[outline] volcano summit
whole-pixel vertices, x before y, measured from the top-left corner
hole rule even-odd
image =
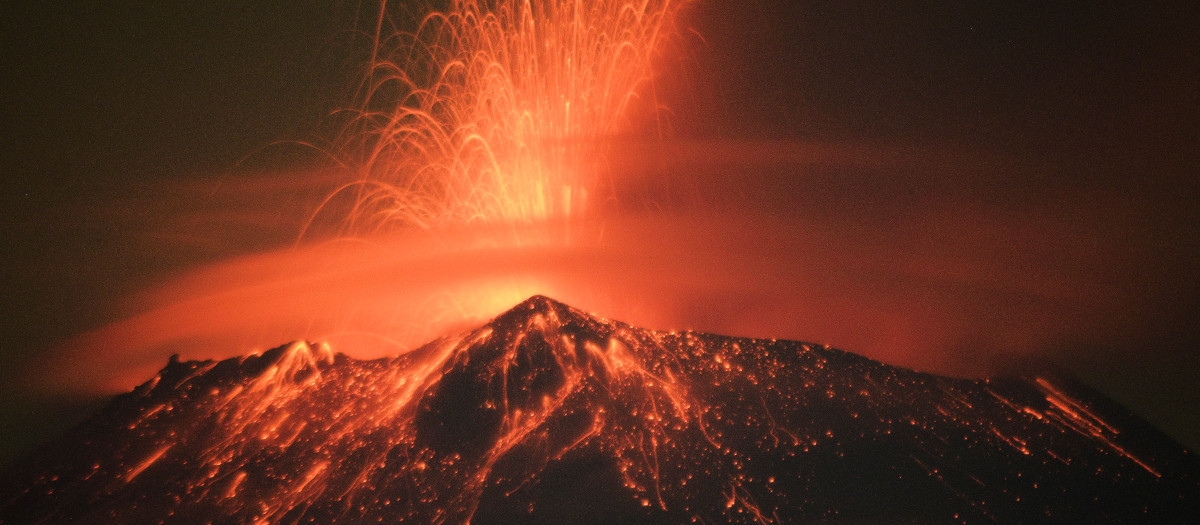
[[[1196,457],[1111,401],[1065,379],[1046,377],[979,380],[950,379],[901,369],[838,350],[797,342],[649,331],[590,315],[537,295],[471,332],[435,341],[400,357],[367,361],[352,359],[320,344],[294,343],[256,355],[219,361],[171,361],[160,373],[12,471],[0,487],[0,521],[7,523],[312,522],[514,523],[519,522],[889,522],[1173,522],[1200,515],[1200,464]]]

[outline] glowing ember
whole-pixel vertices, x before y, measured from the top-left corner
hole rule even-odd
[[[333,352],[326,345],[297,343],[258,355],[217,362],[172,362],[156,377],[116,402],[8,482],[0,512],[3,521],[158,522],[182,515],[199,521],[248,522],[410,521],[423,523],[496,522],[795,522],[819,520],[932,522],[1149,521],[1194,514],[1200,501],[1200,468],[1189,454],[1107,401],[1056,379],[985,381],[958,380],[911,372],[835,350],[802,343],[648,331],[591,316],[543,297],[534,297],[480,328],[436,342],[401,357],[361,362]]]
[[[578,216],[609,198],[604,183],[608,140],[630,129],[630,110],[649,79],[652,56],[682,1],[664,0],[454,0],[447,11],[430,13],[413,33],[385,34],[382,11],[361,108],[345,133],[348,162],[362,169],[361,179],[343,188],[333,199],[352,193],[353,203],[345,229],[356,234],[412,225],[427,227],[474,221],[519,222]]]

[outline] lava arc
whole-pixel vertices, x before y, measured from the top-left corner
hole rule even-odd
[[[656,50],[669,33],[682,0],[563,0],[517,1],[454,0],[448,9],[427,14],[415,31],[386,32],[382,11],[359,108],[344,133],[342,157],[361,174],[330,199],[349,197],[352,202],[344,228],[352,234],[415,226],[428,228],[466,222],[527,222],[584,216],[613,196],[605,183],[610,142],[642,117],[630,108],[655,105],[640,100],[652,97],[651,66]]]

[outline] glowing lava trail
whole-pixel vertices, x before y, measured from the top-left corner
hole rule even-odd
[[[345,133],[345,161],[361,170],[361,179],[343,188],[332,200],[353,196],[346,232],[360,234],[404,226],[433,227],[461,222],[524,222],[582,216],[612,196],[604,183],[608,151],[604,144],[628,130],[636,117],[630,110],[649,89],[651,61],[682,0],[454,0],[448,11],[429,14],[413,32],[384,33],[382,12],[361,107]]]
[[[438,341],[401,357],[362,362],[333,352],[327,345],[296,343],[258,355],[221,361],[171,362],[159,375],[115,402],[0,488],[0,521],[162,523],[182,517],[199,522],[278,523],[381,522],[449,523],[586,522],[590,523],[963,522],[1165,522],[1200,511],[1200,468],[1196,459],[1111,402],[1057,379],[978,381],[952,379],[907,371],[833,349],[803,343],[649,331],[591,316],[544,297],[533,297],[482,327]]]

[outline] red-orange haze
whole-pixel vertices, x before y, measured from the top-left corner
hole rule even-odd
[[[915,154],[802,144],[679,144],[652,152],[627,150],[623,155],[626,173],[637,173],[644,156],[667,160],[671,172],[692,174],[702,204],[678,205],[673,212],[615,212],[587,223],[448,227],[433,231],[413,230],[369,238],[338,238],[239,257],[194,269],[131,300],[129,317],[69,342],[58,356],[48,388],[117,392],[144,381],[174,352],[191,359],[227,357],[270,348],[292,340],[329,341],[335,350],[359,357],[395,355],[498,314],[529,295],[544,294],[599,314],[656,329],[691,329],[725,334],[797,339],[833,345],[894,364],[955,375],[979,376],[1012,357],[1039,353],[1066,344],[1126,337],[1146,320],[1126,312],[1143,292],[1167,286],[1153,270],[1135,279],[1105,280],[1128,266],[1125,240],[1101,235],[1111,230],[1109,211],[1150,214],[1119,200],[1096,197],[1086,206],[1029,201],[1020,209],[978,209],[966,198],[895,198],[891,205],[880,203],[872,190],[845,194],[814,189],[781,205],[728,174],[783,168],[796,172],[792,184],[805,184],[805,173],[834,165],[868,178],[883,189],[896,182],[881,172],[934,168]],[[828,186],[812,174],[809,184]]]
[[[295,221],[302,242],[288,249],[238,245],[239,256],[190,270],[131,299],[124,318],[65,343],[37,384],[52,390],[122,392],[148,377],[175,352],[189,359],[218,358],[264,350],[293,340],[329,341],[335,350],[360,357],[398,354],[487,318],[536,293],[594,312],[649,328],[700,330],[732,335],[799,339],[830,344],[894,364],[955,375],[981,376],[1011,358],[1069,346],[1137,338],[1156,310],[1152,303],[1171,293],[1170,267],[1143,265],[1133,254],[1172,242],[1136,227],[1163,220],[1149,205],[1101,191],[1093,194],[1028,185],[998,192],[985,189],[998,181],[1031,180],[1049,167],[966,151],[778,141],[677,140],[637,131],[658,120],[656,85],[672,85],[653,69],[674,62],[659,58],[682,2],[484,2],[457,0],[407,34],[379,25],[359,103],[336,141],[343,180],[316,184],[308,172],[219,183],[232,198],[219,209],[233,216],[296,216],[277,211],[301,202],[314,203],[313,222]],[[149,196],[131,206],[156,210],[155,222],[191,225],[186,241],[220,243],[246,233],[237,224],[173,209]]]
[[[6,319],[2,357],[0,464],[53,429],[48,414],[127,389],[150,378],[174,353],[195,360],[249,354],[300,340],[329,342],[333,350],[357,357],[393,355],[475,325],[537,293],[639,327],[809,341],[924,371],[978,378],[1044,359],[1061,365],[1193,447],[1199,446],[1200,242],[1198,42],[1194,1],[1141,4],[808,2],[796,0],[446,0],[437,14],[424,2],[291,3],[286,10],[266,5],[51,2],[13,8],[1,79],[11,100],[3,159]]]

